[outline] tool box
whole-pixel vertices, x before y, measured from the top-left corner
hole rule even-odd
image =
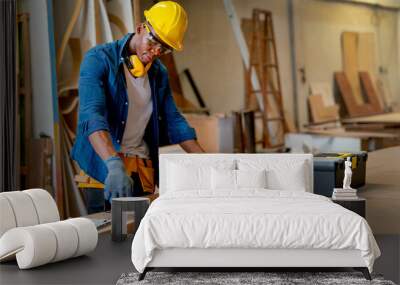
[[[331,197],[334,188],[343,188],[344,168],[344,163],[347,158],[351,156],[352,166],[352,178],[351,187],[356,189],[365,185],[366,169],[366,164],[368,156],[368,152],[362,151],[363,152],[345,153],[322,153],[314,155],[314,193],[317,194]]]

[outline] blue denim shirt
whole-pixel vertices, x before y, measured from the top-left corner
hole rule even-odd
[[[80,68],[79,91],[79,113],[76,139],[71,154],[72,158],[78,163],[81,169],[90,176],[103,183],[107,175],[107,169],[103,161],[96,153],[88,139],[89,135],[96,131],[105,130],[110,133],[113,145],[118,152],[120,148],[128,113],[128,99],[122,58],[127,55],[125,47],[133,34],[128,34],[121,39],[114,42],[96,46],[86,53]],[[149,153],[155,169],[155,179],[158,183],[158,147],[163,145],[180,143],[187,140],[196,139],[195,130],[189,126],[187,122],[177,109],[171,94],[168,79],[168,74],[166,69],[157,58],[149,69],[148,74],[151,91],[153,110],[151,117],[145,131],[144,138],[149,147]]]

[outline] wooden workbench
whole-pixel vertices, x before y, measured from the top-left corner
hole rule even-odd
[[[376,115],[361,117],[352,118],[344,119],[340,120],[345,124],[355,124],[353,123],[362,124],[395,124],[400,125],[400,112],[390,112],[392,113],[388,113]]]

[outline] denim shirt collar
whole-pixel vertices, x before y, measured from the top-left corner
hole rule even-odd
[[[120,39],[120,45],[118,53],[120,58],[126,56],[126,49],[125,51],[126,46],[129,42],[129,41],[134,34],[135,33],[129,33],[124,36],[124,37]]]

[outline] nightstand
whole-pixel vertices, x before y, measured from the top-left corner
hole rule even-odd
[[[126,239],[128,234],[127,229],[127,212],[133,212],[135,217],[135,227],[133,233],[134,235],[138,227],[148,208],[150,203],[150,199],[145,197],[123,197],[119,198],[113,198],[111,210],[112,210],[112,241],[122,241]]]
[[[338,204],[345,208],[354,212],[358,214],[364,218],[366,217],[366,199],[362,198],[359,198],[351,200],[332,199],[333,202]]]

